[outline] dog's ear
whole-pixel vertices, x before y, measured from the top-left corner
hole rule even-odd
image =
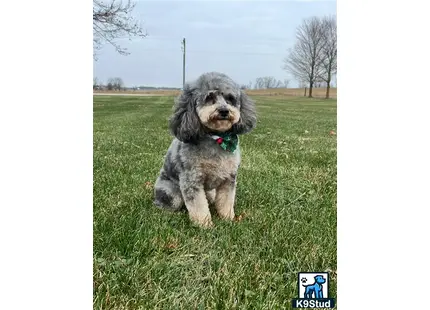
[[[196,104],[197,96],[193,94],[193,89],[187,84],[184,88],[182,92],[176,100],[174,108],[174,112],[172,116],[169,121],[170,129],[173,135],[183,142],[188,143],[192,143],[196,144],[199,139],[204,135],[204,131],[196,112]]]
[[[240,118],[238,122],[232,126],[232,131],[237,134],[244,134],[250,131],[256,127],[257,119],[255,107],[255,102],[250,98],[248,96],[245,92],[241,90],[239,98],[240,106]]]

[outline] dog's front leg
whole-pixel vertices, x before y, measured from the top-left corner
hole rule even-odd
[[[186,182],[181,182],[181,190],[188,213],[191,221],[196,224],[203,227],[212,227],[213,223],[211,217],[209,206],[203,186],[196,186],[195,184]]]
[[[221,186],[217,188],[216,195],[215,204],[215,208],[218,214],[221,218],[225,219],[234,220],[234,208],[236,188],[236,184],[235,180],[229,180],[221,184]]]

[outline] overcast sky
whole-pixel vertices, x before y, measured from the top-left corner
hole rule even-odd
[[[94,64],[94,76],[104,83],[111,77],[121,77],[126,86],[155,86],[182,87],[182,60],[181,41],[185,36],[187,45],[186,64],[186,80],[193,80],[204,72],[217,71],[225,73],[241,84],[247,84],[258,77],[271,76],[281,80],[288,78],[293,79],[281,68],[288,49],[294,45],[296,28],[306,17],[336,14],[336,2],[332,0],[326,1],[191,1],[147,1],[138,0],[132,15],[141,20],[149,37],[131,40],[125,39],[118,40],[122,47],[126,47],[131,54],[127,56],[120,55],[109,45],[104,46]],[[298,85],[294,80],[290,86]]]

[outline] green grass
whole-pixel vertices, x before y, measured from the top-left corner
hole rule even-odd
[[[242,216],[240,221],[227,222],[214,217],[215,228],[203,230],[191,225],[185,213],[167,213],[152,206],[153,194],[152,185],[156,179],[166,151],[171,141],[167,125],[173,103],[173,97],[150,97],[94,96],[94,287],[93,300],[95,309],[290,309],[292,298],[297,298],[297,271],[330,271],[330,297],[336,297],[336,135],[330,135],[330,130],[336,130],[336,101],[303,98],[255,97],[259,119],[257,128],[249,134],[240,137],[242,163],[239,172],[235,213]]]

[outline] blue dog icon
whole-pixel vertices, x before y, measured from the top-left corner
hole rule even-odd
[[[308,285],[301,284],[305,287],[305,291],[304,298],[309,298],[307,299],[314,298],[324,298],[323,295],[323,289],[322,284],[326,283],[326,279],[321,275],[318,275],[314,277],[315,281],[314,284]]]

